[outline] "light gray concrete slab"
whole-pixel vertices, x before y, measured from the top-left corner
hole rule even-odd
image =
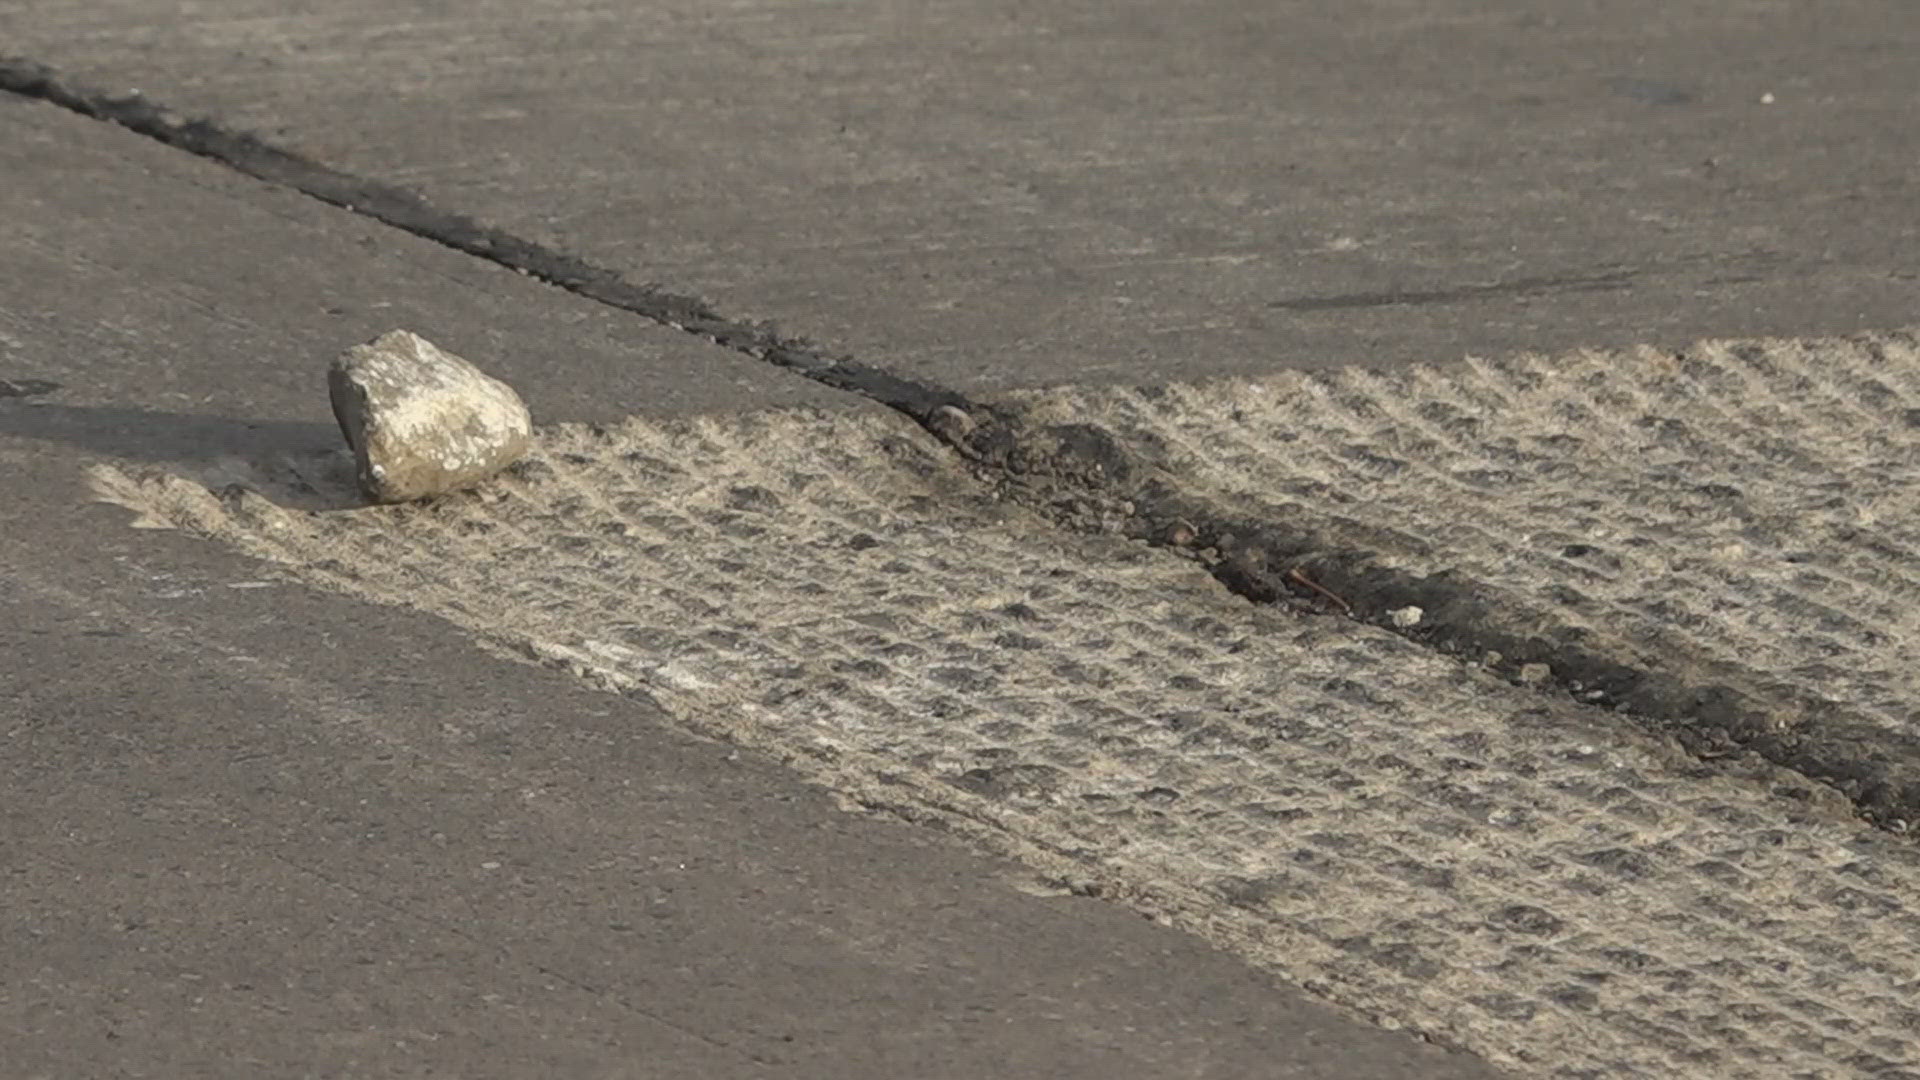
[[[182,535],[128,530],[125,511],[91,504],[84,467],[102,457],[202,473],[227,456],[251,462],[332,442],[321,375],[336,345],[399,323],[493,362],[548,417],[822,400],[815,389],[492,269],[391,235],[117,130],[34,104],[1,107],[0,464],[8,506],[0,524],[0,940],[0,1059],[8,1076],[141,1075],[995,1077],[1491,1077],[1490,1069],[1285,990],[1238,959],[1112,904],[1020,892],[1021,873],[930,832],[843,810],[766,759],[672,731],[646,700],[592,692],[560,673],[490,657],[444,621],[308,591],[256,562]]]
[[[1911,173],[1920,138],[1909,112],[1920,95],[1920,11],[1902,0],[1844,0],[1812,6],[1750,0],[1540,6],[1515,0],[1390,0],[1340,5],[1260,0],[905,3],[634,5],[606,0],[442,4],[364,0],[297,9],[273,0],[178,6],[114,0],[91,5],[0,4],[7,47],[102,86],[141,90],[174,109],[209,115],[338,168],[411,186],[433,201],[624,272],[709,298],[734,317],[763,318],[884,366],[973,391],[1070,380],[1156,380],[1314,364],[1897,326],[1911,320],[1916,291]]]
[[[648,321],[565,293],[498,267],[53,106],[0,94],[0,141],[7,149],[6,181],[0,189],[0,379],[57,381],[62,390],[43,400],[63,408],[34,414],[51,435],[81,407],[123,412],[124,446],[94,446],[122,453],[140,441],[169,452],[201,455],[242,449],[207,437],[215,412],[244,402],[255,411],[245,421],[310,424],[305,439],[335,440],[326,394],[325,367],[344,349],[395,328],[413,330],[520,388],[538,420],[610,420],[637,412],[666,414],[790,405],[855,408],[857,401]],[[261,428],[256,446],[282,448],[294,431]],[[132,423],[140,411],[199,418],[179,423]]]

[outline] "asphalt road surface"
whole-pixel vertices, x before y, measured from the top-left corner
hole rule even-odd
[[[1920,360],[1913,336],[1919,14],[1898,3],[1611,5],[990,5],[942,5],[370,5],[0,5],[0,449],[11,507],[0,530],[5,962],[0,965],[0,1055],[8,1075],[1123,1076],[1920,1076],[1920,741],[1911,673]],[[417,506],[365,508],[351,487],[322,387],[333,354],[394,327],[414,330],[516,385],[543,427],[531,457],[483,489]]]

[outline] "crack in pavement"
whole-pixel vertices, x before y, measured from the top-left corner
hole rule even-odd
[[[1002,406],[1044,434],[1049,418],[1071,418],[1061,443],[1106,479],[1108,528],[1194,551],[1232,591],[1262,601],[1299,593],[1302,582],[1337,598],[1340,611],[1531,686],[1674,736],[1705,762],[1749,752],[1837,788],[1867,819],[1900,834],[1920,823],[1920,743],[1904,656],[1918,538],[1909,534],[1911,480],[1920,465],[1920,343],[1910,331],[1829,340],[1701,343],[1687,350],[1474,360],[1460,366],[1298,373],[1208,387],[1072,388],[1022,395]],[[1065,521],[1104,512],[1076,495],[1029,483],[1027,498]]]
[[[1585,274],[1527,277],[1494,282],[1418,290],[1399,290],[1302,297],[1270,301],[1267,306],[1276,309],[1294,311],[1321,311],[1430,304],[1446,304],[1479,299],[1509,296],[1544,296],[1567,292],[1593,292],[1623,290],[1631,287],[1642,274],[1636,270],[1621,269]]]
[[[1840,788],[1865,816],[1898,832],[1920,817],[1920,739],[1855,719],[1816,692],[1651,634],[1632,642],[1481,577],[1443,567],[1405,568],[1426,542],[1351,512],[1331,512],[1326,498],[1257,508],[1197,485],[1190,468],[1167,453],[1153,423],[1093,422],[1103,406],[1083,400],[1081,413],[1035,410],[1031,399],[982,402],[724,315],[703,300],[644,283],[435,206],[407,189],[341,172],[204,119],[183,118],[137,93],[115,94],[72,83],[34,60],[0,58],[0,88],[107,122],[595,300],[898,410],[968,458],[1003,494],[1077,530],[1118,533],[1203,559],[1213,577],[1232,592],[1260,602],[1336,600],[1356,616],[1427,646],[1491,665],[1515,680],[1535,664],[1552,673],[1529,684],[1565,692],[1595,712],[1614,711],[1676,736],[1706,761],[1746,749]],[[1530,280],[1423,293],[1276,302],[1281,306],[1344,306],[1469,298],[1496,291],[1617,287],[1628,275],[1621,271],[1580,278]],[[1397,624],[1391,612],[1412,608],[1426,612],[1418,627]]]
[[[1627,290],[1651,277],[1671,276],[1682,270],[1716,269],[1724,272],[1704,280],[1706,284],[1748,283],[1767,280],[1766,270],[1778,272],[1787,262],[1778,251],[1762,248],[1739,251],[1696,252],[1667,257],[1646,265],[1605,264],[1576,271],[1508,278],[1475,283],[1292,297],[1267,302],[1269,308],[1300,312],[1334,311],[1386,307],[1467,303],[1483,299],[1549,297],[1559,295]],[[1748,273],[1724,273],[1729,266],[1753,268]]]
[[[74,90],[35,64],[0,64],[0,86],[94,116],[890,406],[910,418],[783,413],[542,431],[538,452],[485,490],[411,507],[354,508],[336,459],[271,465],[220,491],[166,474],[97,473],[101,494],[159,524],[203,533],[292,568],[310,584],[434,612],[497,651],[658,703],[677,724],[762,751],[843,798],[1020,858],[1051,887],[1117,901],[1191,931],[1352,1009],[1538,1075],[1912,1074],[1920,850],[1851,819],[1861,811],[1895,832],[1910,819],[1912,750],[1874,718],[1778,697],[1805,690],[1818,662],[1861,664],[1840,686],[1857,698],[1913,700],[1868,622],[1894,623],[1920,587],[1902,580],[1910,416],[1920,416],[1920,357],[1910,336],[1828,342],[1816,357],[1777,344],[1378,373],[1347,370],[1196,388],[1072,388],[978,403],[720,316],[703,302],[625,279],[433,207],[412,193],[344,175],[145,101]],[[1782,565],[1716,567],[1706,583],[1752,591],[1748,609],[1637,585],[1686,568],[1694,496],[1747,507],[1729,520]],[[1796,503],[1793,484],[1846,466],[1883,479]],[[1766,638],[1774,603],[1823,622],[1801,637]],[[1800,422],[1819,438],[1776,453],[1760,440]],[[1682,500],[1645,497],[1664,469],[1688,480]],[[1705,419],[1661,397],[1670,368]],[[1717,656],[1713,618],[1752,656]],[[1834,381],[1879,395],[1834,407]],[[1884,516],[1849,523],[1847,497]],[[1583,507],[1584,484],[1612,502]]]
[[[339,171],[206,119],[182,117],[135,91],[117,94],[63,80],[52,68],[26,58],[0,57],[0,90],[44,102],[118,126],[183,151],[213,160],[259,180],[288,188],[412,234],[527,275],[558,288],[696,336],[720,346],[795,372],[834,389],[858,394],[921,419],[944,405],[965,406],[963,395],[908,379],[851,358],[826,354],[810,342],[782,336],[767,327],[726,318],[702,299],[627,280],[623,275],[432,204],[409,189]]]

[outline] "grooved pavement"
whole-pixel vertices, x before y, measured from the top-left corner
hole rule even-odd
[[[1487,621],[1529,655],[1496,657],[1493,667],[1538,681],[1653,718],[1714,753],[1746,746],[1835,784],[1877,820],[1902,833],[1920,819],[1920,685],[1911,662],[1920,590],[1920,350],[1910,332],[1839,339],[1705,342],[1691,348],[1473,360],[1463,365],[1281,374],[1260,380],[1154,390],[1071,388],[1025,398],[1028,415],[1097,425],[1124,445],[1149,448],[1188,495],[1237,519],[1284,523],[1316,518],[1347,532],[1410,592],[1447,580],[1439,592],[1480,598],[1479,613],[1444,629],[1457,646],[1471,643]],[[1369,617],[1384,624],[1397,601],[1391,586],[1366,597]]]
[[[1852,821],[1843,798],[1752,760],[1702,766],[1670,742],[1556,697],[1525,691],[1375,627],[1250,604],[1227,593],[1195,563],[1115,537],[1061,533],[974,482],[948,453],[898,419],[780,411],[735,419],[551,428],[535,457],[490,490],[418,507],[351,509],[339,458],[288,459],[217,492],[180,475],[99,471],[99,493],[142,514],[141,523],[202,531],[288,568],[303,581],[445,616],[495,649],[562,667],[601,687],[656,698],[681,724],[770,752],[850,802],[937,825],[1024,860],[1052,886],[1107,896],[1188,928],[1335,1000],[1537,1076],[1920,1076],[1912,975],[1920,966],[1920,858],[1906,842]]]
[[[344,345],[402,325],[469,354],[520,388],[538,415],[586,421],[797,404],[856,410],[862,402],[129,133],[44,104],[0,94],[0,468],[8,504],[0,523],[0,765],[0,1071],[10,1076],[412,1075],[871,1078],[1012,1076],[1487,1077],[1491,1068],[1323,1006],[1202,942],[1088,899],[1020,896],[1003,881],[1012,868],[923,830],[845,813],[763,758],[668,730],[658,709],[474,650],[458,628],[427,615],[271,582],[234,549],[118,528],[116,509],[85,506],[84,465],[101,457],[197,469],[340,441],[325,401],[323,361]]]

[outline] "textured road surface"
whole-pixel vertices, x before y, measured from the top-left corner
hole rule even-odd
[[[1234,597],[1194,562],[1132,540],[1059,534],[970,479],[959,458],[903,421],[765,414],[746,420],[559,430],[509,479],[485,492],[420,508],[328,509],[354,503],[344,457],[298,460],[219,494],[185,479],[101,471],[98,491],[152,525],[170,525],[225,539],[314,585],[442,615],[501,651],[558,666],[596,685],[658,701],[684,726],[768,752],[858,806],[930,823],[1027,861],[1044,882],[1126,903],[1197,932],[1343,1004],[1541,1076],[1883,1074],[1920,1064],[1912,974],[1920,969],[1920,857],[1906,841],[1858,824],[1844,798],[1757,762],[1705,767],[1672,742],[1553,694],[1521,689],[1385,631],[1331,615],[1300,615]]]
[[[688,1075],[1917,1076],[1920,781],[1908,652],[1915,398],[1912,168],[1920,13],[1896,0],[1632,4],[1545,13],[1525,3],[1015,4],[530,4],[0,3],[0,451],[13,501],[0,540],[9,685],[6,902],[16,964],[0,972],[0,1055],[35,1074],[343,1071]],[[341,347],[403,326],[515,382],[547,424],[539,457],[483,493],[421,507],[363,510],[341,483],[318,372]]]
[[[493,659],[444,622],[267,581],[256,563],[200,541],[126,529],[122,511],[88,504],[87,466],[100,460],[234,478],[282,455],[341,445],[324,394],[327,358],[398,323],[455,343],[519,386],[539,413],[605,419],[805,403],[849,413],[881,410],[714,347],[49,105],[0,96],[0,466],[8,501],[0,541],[0,1059],[8,1076],[431,1076],[868,1077],[1115,1076],[1487,1078],[1491,1069],[1298,994],[1207,943],[1096,899],[1033,896],[1008,883],[1014,869],[933,834],[835,808],[828,798],[756,754],[675,733],[658,707],[589,690],[558,674]]]
[[[1282,375],[1259,381],[1147,389],[1070,389],[1027,398],[1029,417],[1073,417],[1151,455],[1193,501],[1193,517],[1276,523],[1327,546],[1371,553],[1365,569],[1328,567],[1370,620],[1391,625],[1394,611],[1427,605],[1412,635],[1477,659],[1492,653],[1504,674],[1659,720],[1707,753],[1745,746],[1834,784],[1896,833],[1920,825],[1920,688],[1908,659],[1914,639],[1920,508],[1920,355],[1911,332],[1843,339],[1701,343],[1687,350],[1518,357],[1447,366]]]

